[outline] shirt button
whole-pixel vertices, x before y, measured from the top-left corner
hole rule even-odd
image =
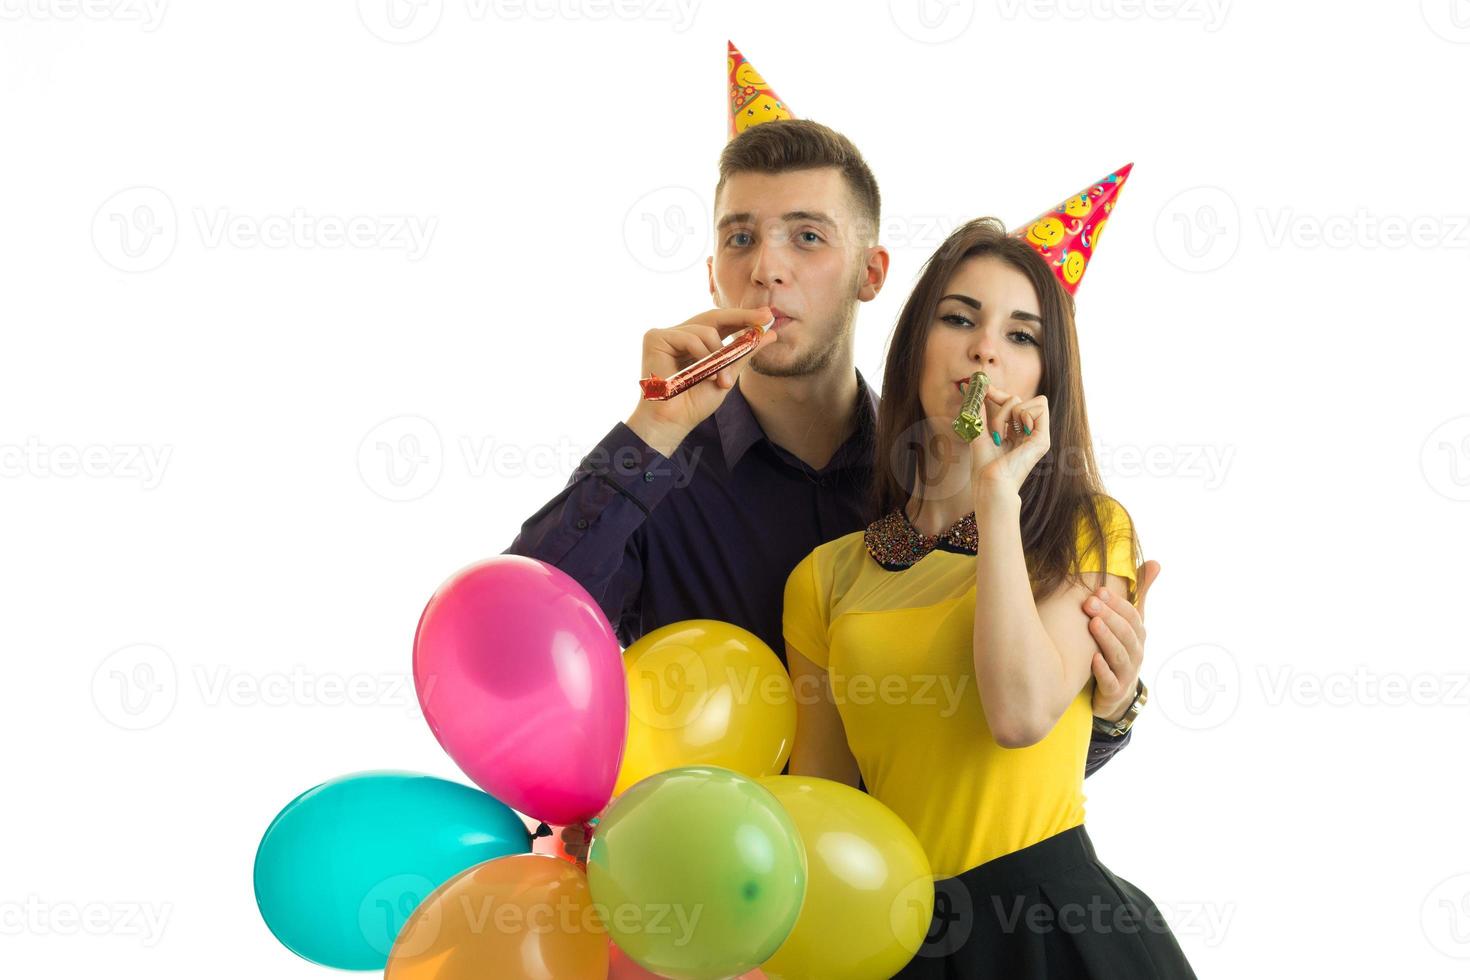
[[[655,478],[654,474],[650,471],[643,473],[644,482],[652,482]]]
[[[584,518],[577,520],[575,525],[577,529],[582,530],[588,528],[588,521]]]

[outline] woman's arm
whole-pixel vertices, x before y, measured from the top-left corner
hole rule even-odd
[[[1100,584],[1117,594],[1127,595],[1128,581],[1116,575],[1084,574],[1082,583],[1067,582],[1038,603],[1032,595],[1020,534],[1020,497],[1016,492],[982,485],[977,495],[976,525],[978,533],[977,580],[974,638],[974,664],[981,703],[993,735],[1002,746],[1013,748],[1031,746],[1046,736],[1091,677],[1093,657],[1100,652],[1081,604],[1088,594]]]
[[[845,730],[832,693],[827,672],[787,644],[787,659],[797,704],[797,729],[789,764],[789,774],[813,776],[834,780],[855,788],[859,785],[859,769],[846,741]]]

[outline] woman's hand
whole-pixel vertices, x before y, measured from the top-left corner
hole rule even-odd
[[[1050,448],[1049,409],[1046,397],[1042,394],[1024,401],[993,385],[987,390],[983,408],[986,418],[986,430],[970,444],[972,487],[976,493],[997,491],[1018,494],[1027,476]],[[999,445],[992,433],[999,433]]]

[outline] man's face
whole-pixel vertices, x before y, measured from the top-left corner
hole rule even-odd
[[[835,167],[775,174],[741,173],[728,178],[716,204],[715,254],[708,262],[711,294],[717,306],[742,308],[771,307],[776,316],[776,338],[753,356],[749,369],[770,376],[798,376],[820,372],[850,339],[857,301],[871,299],[882,284],[882,269],[874,286],[869,268],[875,248],[871,248],[846,182]]]

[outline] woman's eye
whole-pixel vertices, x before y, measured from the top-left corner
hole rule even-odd
[[[1019,338],[1018,343],[1025,344],[1038,345],[1036,340],[1030,335],[1023,331],[1013,331],[1010,336],[1014,338]]]
[[[940,317],[942,321],[958,327],[967,328],[973,326],[973,322],[967,318],[957,313],[950,313]]]

